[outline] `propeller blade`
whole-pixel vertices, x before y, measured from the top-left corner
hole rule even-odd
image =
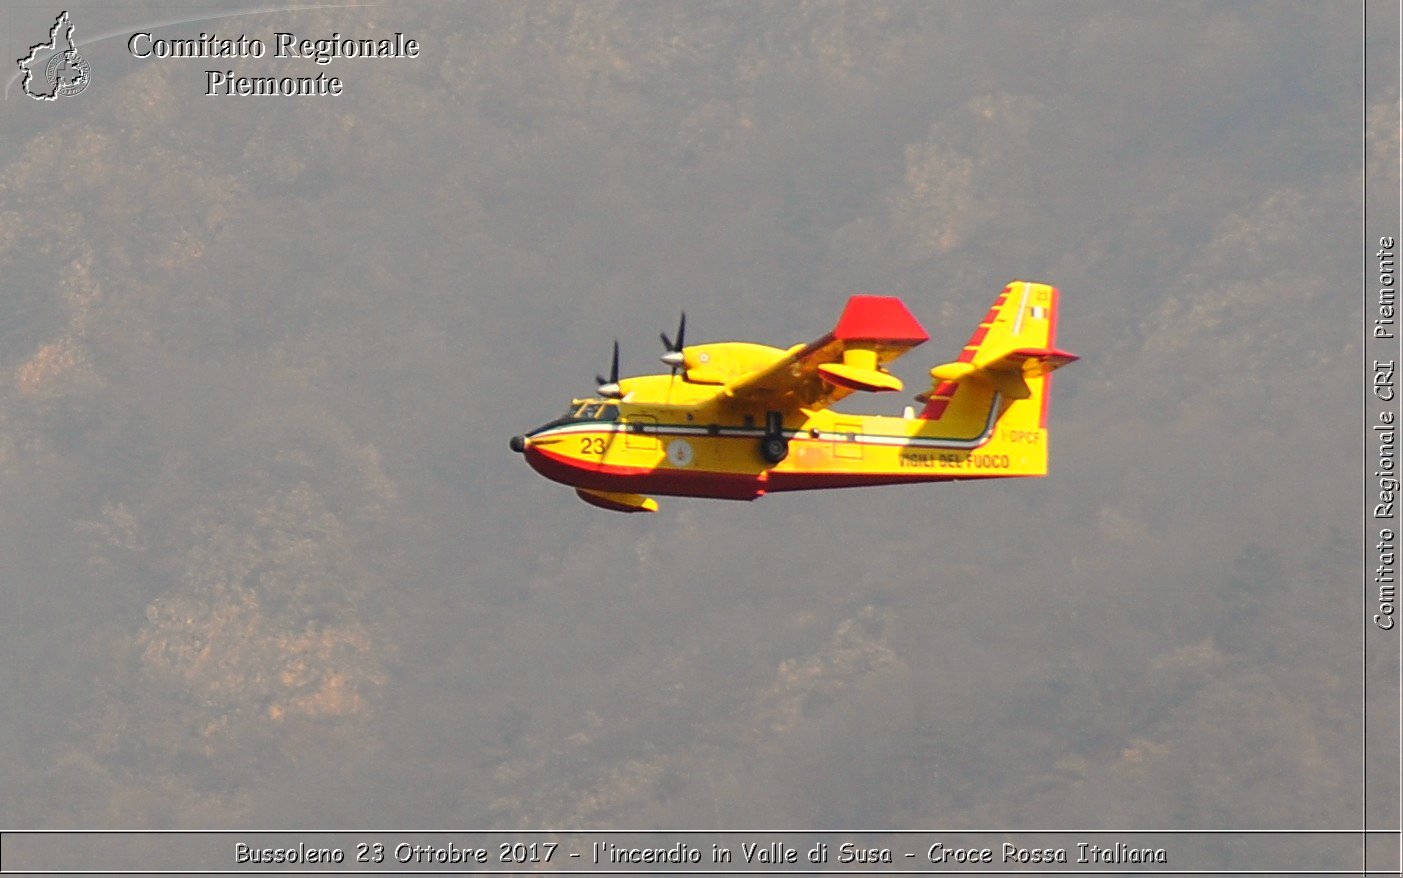
[[[664,345],[666,352],[661,359],[663,363],[670,366],[674,378],[683,361],[682,352],[685,341],[686,316],[683,310],[679,324],[675,343],[665,332],[660,334],[660,338]]]
[[[671,353],[680,352],[684,346],[685,342],[686,316],[683,310],[677,332],[675,343],[665,332],[660,332],[659,336],[667,352]]]
[[[621,389],[619,385],[619,366],[620,354],[619,343],[616,338],[614,342],[610,371],[610,376],[607,380],[601,375],[596,375],[598,385],[597,392],[600,396],[617,399],[621,397]]]
[[[600,374],[596,374],[597,393],[601,396],[611,398],[620,398],[621,392],[619,385],[620,357],[620,350],[619,341],[615,339],[613,345],[613,349],[610,368],[610,373],[608,378]]]

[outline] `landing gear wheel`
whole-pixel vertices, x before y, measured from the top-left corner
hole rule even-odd
[[[761,440],[760,447],[761,456],[770,464],[777,464],[783,461],[787,456],[789,448],[789,442],[782,436],[766,436]]]

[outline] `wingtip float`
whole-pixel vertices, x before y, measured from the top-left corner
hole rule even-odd
[[[659,506],[648,494],[750,500],[771,492],[974,479],[1042,476],[1047,473],[1050,373],[1078,358],[1055,346],[1059,294],[1056,287],[1017,280],[1005,287],[956,360],[932,368],[930,387],[915,397],[925,408],[897,416],[847,414],[833,411],[830,406],[854,392],[892,392],[904,389],[886,365],[930,337],[899,298],[853,295],[832,331],[811,342],[786,349],[742,342],[685,345],[686,317],[684,313],[674,339],[661,334],[669,373],[620,378],[617,341],[608,376],[598,376],[597,396],[575,399],[565,415],[511,440],[509,446],[545,477],[569,485],[589,504],[618,512],[654,512]]]

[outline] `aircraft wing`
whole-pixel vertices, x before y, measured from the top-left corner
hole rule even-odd
[[[834,329],[817,340],[791,348],[784,356],[765,367],[734,378],[724,386],[724,397],[743,406],[783,411],[801,408],[822,409],[858,390],[877,392],[902,390],[900,380],[884,370],[884,365],[930,338],[899,298],[856,294],[850,299]]]

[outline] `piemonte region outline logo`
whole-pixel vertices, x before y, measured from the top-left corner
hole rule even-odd
[[[58,16],[46,42],[33,45],[26,56],[18,60],[23,76],[21,86],[24,93],[37,100],[53,101],[62,96],[78,95],[88,86],[90,72],[88,64],[77,51],[73,39],[73,27],[68,11],[62,11]],[[42,64],[42,84],[36,83],[36,68]]]

